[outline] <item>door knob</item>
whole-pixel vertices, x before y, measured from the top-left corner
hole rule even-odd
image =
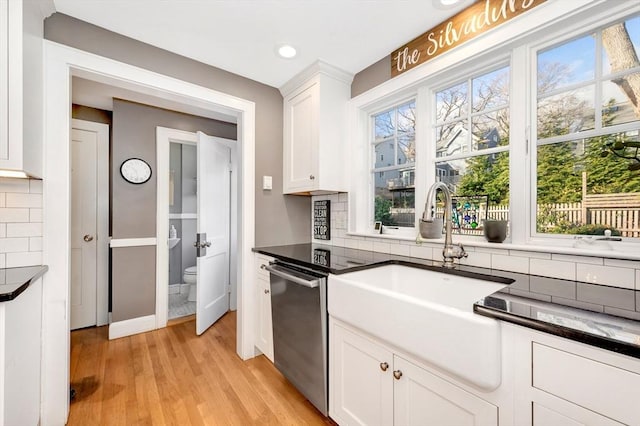
[[[395,370],[393,373],[395,379],[399,380],[402,376],[402,372],[399,370]]]
[[[83,239],[85,242],[89,242],[93,240],[93,236],[88,234],[84,235]]]

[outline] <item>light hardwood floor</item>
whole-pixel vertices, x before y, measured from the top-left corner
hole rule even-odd
[[[311,425],[336,425],[332,421],[324,417],[286,380],[263,355],[244,362],[235,353],[236,331],[236,313],[231,311],[201,336],[196,336],[194,320],[181,322],[159,330],[109,341],[107,326],[71,332],[71,385],[76,391],[75,400],[71,403],[68,425]]]

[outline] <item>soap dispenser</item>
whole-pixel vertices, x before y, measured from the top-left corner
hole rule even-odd
[[[177,231],[174,225],[171,225],[169,233],[169,237],[170,239],[174,239],[177,238]]]

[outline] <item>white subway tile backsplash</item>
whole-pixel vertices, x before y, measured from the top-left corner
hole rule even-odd
[[[495,269],[523,273],[529,273],[529,259],[525,257],[510,256],[503,254],[491,254],[491,267]]]
[[[32,237],[30,238],[29,239],[29,251],[33,252],[38,251],[42,251],[42,237]]]
[[[32,222],[42,222],[43,220],[43,209],[39,208],[33,208],[29,209],[29,221]]]
[[[604,265],[607,266],[627,268],[635,269],[634,268],[640,267],[640,262],[638,261],[629,260],[615,259],[604,259]]]
[[[43,185],[41,180],[12,179],[0,178],[0,268],[38,265],[42,264],[42,235],[43,231],[42,192]]]
[[[434,253],[432,248],[430,247],[421,246],[413,245],[415,246],[410,246],[410,256],[425,259],[434,259]]]
[[[23,222],[29,222],[29,208],[0,208],[0,223]]]
[[[603,258],[599,257],[593,257],[572,255],[560,254],[552,254],[552,260],[556,260],[565,262],[582,263],[588,264],[603,265]]]
[[[336,237],[332,237],[332,241],[331,239],[332,245],[342,247],[346,244],[345,243],[344,238]]]
[[[603,266],[583,264],[576,264],[578,280],[590,283],[601,284],[629,289],[635,289],[635,270],[629,268],[625,268],[610,266]]]
[[[359,250],[372,251],[373,249],[373,241],[365,240],[361,240],[363,241],[359,241],[357,247]]]
[[[29,238],[4,238],[0,240],[0,253],[29,252]]]
[[[32,193],[42,194],[43,192],[43,182],[42,180],[34,179],[30,179],[29,182],[29,192]]]
[[[42,194],[16,193],[6,193],[6,207],[17,207],[38,208],[42,208]]]
[[[348,201],[348,193],[339,193],[338,196],[338,200],[341,202],[347,203]]]
[[[353,238],[347,238],[349,239],[345,239],[345,247],[353,249],[357,249],[358,247],[359,240],[357,240]]]
[[[402,256],[410,256],[411,254],[411,249],[409,245],[399,244],[394,244],[390,246],[390,254]]]
[[[529,272],[534,275],[538,275],[542,276],[572,280],[576,280],[576,267],[574,263],[570,262],[565,262],[553,260],[535,259],[530,259],[530,268]]]
[[[468,251],[468,257],[460,259],[460,263],[466,265],[481,267],[487,268],[491,268],[491,254],[487,253],[472,251],[474,252]]]
[[[8,178],[0,178],[0,192],[10,192],[29,193],[29,189],[30,181],[26,179]]]
[[[38,265],[42,265],[42,252],[22,252],[18,253],[6,253],[6,267],[10,268],[13,267],[18,267]]]
[[[374,251],[382,253],[390,253],[390,244],[386,242],[376,241],[374,241],[373,246],[373,251]]]
[[[6,236],[10,238],[13,237],[33,237],[42,236],[42,223],[7,223],[6,226]]]
[[[551,259],[551,253],[536,252],[517,250],[509,250],[509,255],[512,256],[524,257],[542,259]]]

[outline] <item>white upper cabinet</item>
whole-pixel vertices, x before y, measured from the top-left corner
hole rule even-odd
[[[43,19],[54,10],[51,0],[1,0],[0,5],[0,169],[22,171],[34,177],[41,177],[42,173],[43,69]]]
[[[347,191],[345,175],[346,153],[345,129],[346,104],[350,97],[350,87],[353,75],[322,62],[318,61],[283,86],[280,90],[284,98],[283,193],[288,194],[306,194],[317,195]]]

